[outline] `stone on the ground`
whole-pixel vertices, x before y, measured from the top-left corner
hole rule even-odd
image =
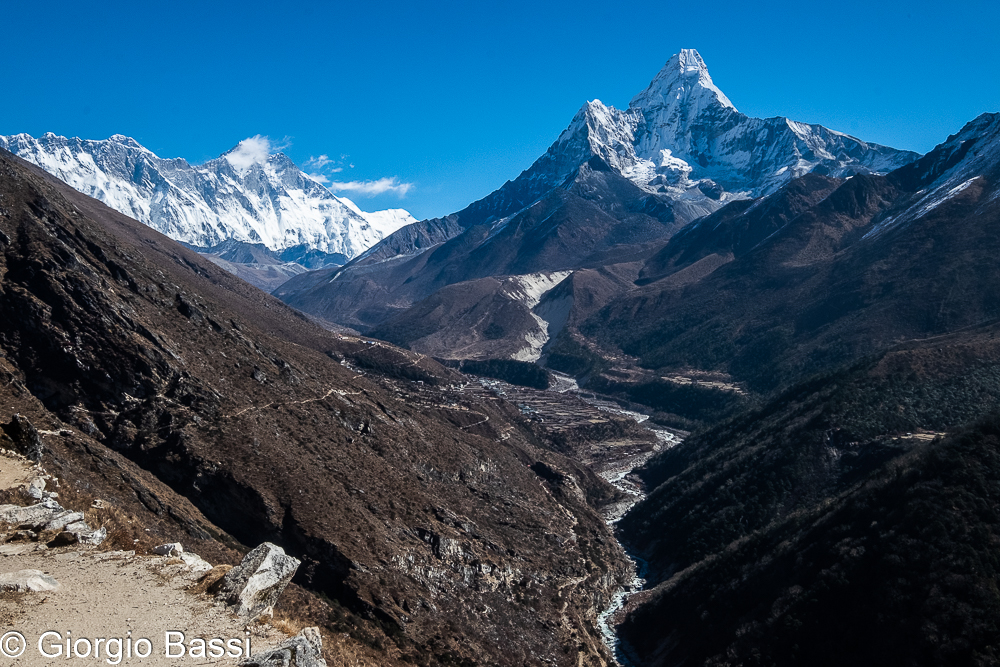
[[[14,572],[0,574],[0,592],[55,592],[61,589],[61,584],[52,577],[39,570],[27,569]]]
[[[35,500],[42,500],[45,496],[45,487],[46,483],[44,478],[41,477],[37,477],[31,481],[27,487],[25,492],[27,496]]]
[[[326,663],[322,656],[322,640],[317,627],[310,627],[302,630],[300,634],[285,641],[271,649],[257,653],[239,663],[243,667],[326,667]]]
[[[57,511],[64,511],[64,509],[52,496],[46,496],[38,505],[46,508]]]
[[[175,543],[169,543],[157,546],[151,549],[151,553],[158,555],[176,557],[180,556],[184,551],[181,543]]]
[[[206,572],[212,570],[213,566],[196,554],[189,552],[182,552],[179,557],[184,563],[189,570],[196,573],[201,572]]]
[[[239,566],[235,567],[226,574],[221,583],[217,597],[227,604],[235,606],[237,614],[244,618],[252,619],[269,607],[273,606],[280,594],[291,580],[300,564],[299,560],[284,553],[283,549],[274,544],[265,542],[248,553]]]
[[[66,546],[78,543],[88,545],[97,546],[103,543],[107,537],[107,530],[103,527],[95,530],[90,528],[86,523],[79,521],[68,525],[60,532],[48,542],[48,546],[53,547]]]
[[[15,414],[10,423],[1,425],[3,433],[13,442],[13,449],[35,463],[40,463],[42,455],[43,447],[39,434],[27,418],[19,414]]]
[[[107,529],[103,526],[95,530],[84,524],[84,528],[74,530],[73,533],[76,537],[79,543],[95,546],[102,544],[107,538]]]

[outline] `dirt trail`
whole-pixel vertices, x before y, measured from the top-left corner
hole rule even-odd
[[[137,555],[132,552],[100,552],[100,548],[77,545],[52,549],[47,548],[16,555],[0,556],[0,574],[33,568],[54,577],[62,587],[54,592],[0,593],[0,664],[25,665],[48,665],[67,658],[66,637],[71,637],[70,649],[74,654],[73,666],[114,664],[152,666],[167,665],[236,665],[245,655],[246,634],[242,622],[206,595],[195,595],[185,590],[204,573],[194,573],[177,558]],[[186,651],[194,638],[234,640],[233,653],[240,647],[244,652],[238,657],[190,656],[167,658],[165,632],[184,632]],[[26,461],[0,456],[0,484],[5,488],[22,486],[40,473]],[[286,637],[271,626],[255,626],[249,641],[253,652],[272,646]],[[25,638],[24,653],[11,660],[22,642],[16,632]],[[107,639],[120,638],[123,656],[117,660],[118,644]],[[127,658],[128,640],[132,639],[133,657]],[[45,632],[58,633],[46,636],[40,651],[39,642]],[[41,651],[60,654],[58,658],[42,655]],[[99,659],[94,658],[95,646],[101,650]],[[90,652],[90,658],[75,657]],[[149,649],[149,657],[138,657]],[[148,647],[138,640],[148,639]]]
[[[234,418],[254,410],[263,410],[275,406],[301,405],[316,402],[320,402],[325,400],[335,393],[341,396],[347,396],[360,395],[364,392],[360,391],[350,392],[334,388],[330,388],[323,396],[296,401],[270,402],[264,405],[258,406],[250,406],[230,415],[225,415],[224,418]]]
[[[0,489],[10,489],[27,484],[30,480],[39,475],[38,469],[28,461],[20,457],[16,457],[0,456]]]

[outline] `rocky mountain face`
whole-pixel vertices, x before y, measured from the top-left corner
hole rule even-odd
[[[225,242],[262,245],[277,255],[298,255],[304,268],[319,268],[326,264],[343,264],[400,227],[415,221],[405,210],[391,210],[365,213],[349,200],[338,197],[304,173],[284,154],[269,154],[249,139],[218,158],[196,166],[181,159],[162,159],[127,136],[117,135],[102,141],[81,140],[48,133],[37,139],[25,134],[0,137],[0,146],[48,171],[76,189],[178,241],[198,249],[208,249]]]
[[[883,176],[858,175],[846,180],[811,174],[753,202],[736,202],[687,227],[644,262],[636,288],[613,299],[578,325],[577,360],[602,350],[589,386],[659,405],[664,412],[679,411],[684,397],[666,386],[713,376],[738,383],[755,395],[750,408],[701,421],[711,425],[670,450],[656,454],[640,471],[650,495],[621,521],[621,539],[649,565],[650,588],[631,599],[619,627],[632,662],[643,665],[714,664],[996,664],[997,628],[993,620],[998,601],[992,582],[997,573],[992,543],[999,532],[997,398],[1000,393],[999,303],[993,293],[1000,193],[999,114],[984,114],[919,160]],[[715,390],[704,389],[700,405],[707,405]]]
[[[714,207],[705,200],[726,201],[735,198],[768,194],[786,182],[810,172],[840,177],[861,173],[888,172],[917,158],[917,154],[868,143],[818,125],[797,122],[786,118],[756,119],[743,115],[713,83],[702,57],[692,48],[673,56],[645,90],[634,97],[624,112],[595,101],[585,104],[545,157],[557,173],[596,154],[642,188],[652,192],[668,193],[673,199],[707,213]]]
[[[592,264],[600,265],[617,246],[641,244],[661,238],[680,226],[669,206],[654,195],[646,193],[608,167],[600,158],[593,158],[578,169],[571,179],[522,211],[489,224],[476,225],[455,237],[424,251],[374,264],[365,259],[342,270],[335,269],[300,275],[277,290],[274,295],[301,310],[338,323],[366,331],[394,316],[413,318],[405,310],[443,287],[481,278],[568,270]],[[322,308],[309,306],[322,301]],[[396,326],[392,320],[385,326]]]
[[[858,175],[844,182],[811,174],[752,204],[738,203],[689,226],[649,260],[640,273],[644,286],[622,295],[579,327],[584,334],[615,345],[651,368],[694,368],[726,372],[762,392],[887,347],[900,340],[943,334],[1000,317],[1000,305],[988,285],[997,278],[994,258],[997,248],[990,231],[1000,217],[997,134],[1000,116],[987,113],[920,159],[886,175]]]
[[[452,216],[422,222],[399,230],[343,268],[296,276],[275,293],[284,301],[319,318],[363,330],[376,330],[405,345],[425,336],[430,323],[425,304],[408,315],[406,311],[444,287],[483,278],[598,267],[622,260],[641,261],[648,253],[647,243],[667,239],[691,220],[713,213],[728,203],[771,194],[798,176],[811,173],[831,178],[890,171],[915,159],[917,154],[868,143],[825,128],[784,119],[754,119],[740,113],[713,82],[699,53],[686,49],[672,57],[646,90],[635,97],[625,112],[595,101],[587,102],[547,152],[515,180]],[[503,348],[518,350],[537,332],[515,328]],[[418,317],[422,319],[421,335],[406,332],[408,321]],[[441,336],[456,337],[450,323],[440,322]]]
[[[60,487],[60,498],[96,497],[138,518],[136,540],[178,541],[215,560],[234,563],[251,546],[270,540],[303,563],[294,579],[320,622],[379,650],[390,664],[605,665],[611,658],[596,629],[597,612],[627,575],[626,561],[597,510],[621,495],[588,469],[557,451],[549,434],[496,395],[471,390],[467,378],[419,355],[375,341],[333,334],[153,230],[104,206],[16,157],[0,150],[0,392],[5,410],[23,415],[43,437],[45,469],[70,483]],[[605,432],[616,423],[603,419]]]

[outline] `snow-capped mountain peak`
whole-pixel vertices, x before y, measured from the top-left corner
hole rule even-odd
[[[499,220],[532,203],[551,189],[568,182],[581,166],[595,156],[633,183],[669,204],[677,220],[689,220],[713,212],[731,200],[770,194],[792,179],[814,171],[839,178],[861,173],[885,173],[919,158],[918,154],[869,143],[818,125],[801,123],[784,118],[755,119],[740,112],[713,80],[700,53],[688,48],[672,56],[644,90],[634,97],[625,111],[595,99],[583,104],[564,131],[540,158],[509,185],[473,206],[478,220]]]
[[[25,134],[0,137],[0,146],[42,168],[81,191],[179,241],[205,249],[229,240],[262,245],[275,252],[296,249],[321,252],[345,262],[364,251],[395,229],[414,220],[405,210],[367,213],[335,195],[314,179],[305,175],[284,153],[274,153],[267,137],[255,136],[244,140],[218,158],[194,167],[182,159],[162,159],[131,138],[120,134],[101,141],[83,140],[47,133],[37,139]]]
[[[603,159],[616,169],[623,171],[636,161],[636,156],[632,146],[634,130],[639,116],[604,105],[599,99],[584,104],[574,117],[569,126],[561,134],[547,154],[556,159],[554,181],[561,181],[576,170],[581,164],[596,155]]]
[[[337,199],[357,214],[366,219],[373,228],[384,237],[407,225],[417,221],[406,209],[389,209],[372,212],[364,212],[350,199],[338,196]]]
[[[736,111],[736,107],[720,89],[714,84],[703,59],[695,49],[684,49],[672,56],[646,89],[634,97],[630,103],[630,108],[651,109],[660,106],[688,107],[718,104]]]
[[[834,176],[890,171],[917,158],[917,154],[865,142],[821,126],[797,122],[786,118],[754,119],[740,113],[712,79],[702,56],[695,49],[685,49],[671,57],[645,90],[635,96],[624,112],[595,100],[585,104],[550,149],[531,170],[533,176],[555,184],[573,172],[576,167],[595,155],[645,190],[670,197],[675,206],[693,207],[691,214],[706,214],[734,198],[755,197],[772,192],[790,180],[815,170]]]

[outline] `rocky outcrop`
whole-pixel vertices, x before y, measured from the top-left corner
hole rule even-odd
[[[55,499],[51,493],[40,502],[26,507],[14,505],[0,505],[0,524],[6,524],[17,530],[0,538],[5,541],[15,538],[31,541],[40,541],[44,536],[52,547],[77,543],[95,545],[100,545],[108,536],[105,528],[94,529],[87,524],[83,513],[66,510]],[[37,488],[35,482],[42,478],[37,478],[27,486],[27,489]]]
[[[240,662],[240,666],[251,667],[326,667],[326,662],[322,656],[322,639],[317,627],[309,627],[304,629],[296,636],[291,638],[271,649],[256,654],[251,657]]]
[[[229,571],[223,580],[216,598],[236,607],[236,612],[239,616],[251,619],[262,615],[276,603],[278,597],[290,581],[301,563],[298,559],[288,556],[281,547],[265,542],[254,549],[246,555],[240,565]]]

